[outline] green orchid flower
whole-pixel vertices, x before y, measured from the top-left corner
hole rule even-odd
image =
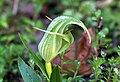
[[[70,25],[72,24],[77,25],[83,28],[84,30],[85,31],[86,31],[89,37],[91,43],[91,40],[90,35],[87,29],[83,23],[79,20],[71,17],[65,16],[60,16],[56,18],[51,22],[46,31],[41,29],[37,29],[39,28],[36,29],[46,32],[45,33],[43,37],[38,46],[39,52],[42,58],[44,59],[46,63],[45,62],[46,70],[47,71],[49,78],[52,72],[51,61],[52,63],[52,61],[59,53],[64,51],[65,50],[72,44],[74,40],[73,36],[69,30],[68,30]]]

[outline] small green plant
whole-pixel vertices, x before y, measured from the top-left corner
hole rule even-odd
[[[120,53],[120,49],[118,46],[117,53],[118,53],[118,57],[116,58],[112,56],[110,59],[109,57],[107,61],[105,58],[106,57],[99,58],[96,56],[94,56],[93,61],[91,60],[89,60],[89,62],[93,71],[94,76],[93,74],[94,78],[91,80],[89,81],[92,82],[90,81],[95,82],[99,81],[104,82],[104,81],[107,82],[112,82],[110,81],[115,82],[119,82],[120,80],[119,78],[120,74],[119,73],[120,69],[119,71],[120,58],[119,51]],[[107,66],[105,67],[101,65],[103,65]]]
[[[108,75],[106,75],[108,76],[103,78],[105,78],[107,82],[111,81],[116,82],[120,81],[119,77],[120,75],[119,73],[120,69],[119,71],[120,58],[120,48],[119,45],[117,49],[118,57],[116,59],[113,55],[111,58],[109,58],[107,62],[108,62],[109,68],[106,69]]]
[[[22,1],[18,0],[10,1],[12,0],[1,0],[0,3],[0,82],[9,82],[7,81],[15,82],[21,80],[19,79],[20,75],[19,70],[16,64],[16,63],[18,56],[22,56],[25,60],[26,59],[28,58],[27,54],[28,55],[27,51],[24,51],[24,47],[21,44],[20,39],[19,39],[17,34],[18,32],[23,33],[25,34],[23,36],[29,44],[34,44],[36,40],[36,39],[34,36],[32,39],[32,37],[36,31],[30,28],[31,27],[35,24],[38,27],[44,27],[43,23],[40,21],[36,20],[37,17],[39,12],[40,12],[43,5],[46,1],[47,0],[39,0],[41,1],[33,0],[29,1],[29,0]],[[24,9],[24,5],[25,6],[30,3],[35,6],[35,13],[31,16],[24,14],[21,11],[21,9]],[[32,9],[31,7],[30,9]],[[31,14],[30,12],[29,14]],[[10,5],[11,4],[13,5]]]
[[[73,43],[74,39],[73,36],[70,31],[69,29],[69,25],[74,24],[82,27],[87,33],[90,39],[90,36],[86,28],[83,23],[78,20],[77,19],[65,16],[61,16],[56,18],[55,18],[49,25],[47,30],[43,30],[35,27],[35,29],[45,32],[45,33],[41,41],[38,46],[39,52],[39,54],[44,61],[44,65],[42,62],[39,58],[28,45],[25,41],[23,37],[23,36],[20,35],[20,37],[23,43],[27,49],[30,53],[31,54],[31,58],[35,63],[41,70],[42,73],[45,77],[45,78],[38,74],[34,71],[34,67],[30,67],[26,64],[24,62],[20,57],[18,60],[18,65],[22,76],[25,82],[30,82],[34,81],[36,82],[40,81],[40,82],[48,80],[46,81],[51,82],[78,82],[76,81],[84,82],[86,81],[83,77],[82,75],[77,75],[77,73],[80,68],[79,69],[80,63],[80,61],[76,60],[74,62],[75,67],[76,65],[76,69],[74,70],[70,68],[68,70],[75,74],[73,76],[73,77],[66,74],[60,74],[59,68],[60,69],[62,69],[62,65],[60,67],[56,65],[53,70],[52,66],[54,66],[51,63],[56,56],[60,55],[60,59],[62,60],[64,56],[64,54],[68,51],[64,51]],[[106,38],[107,34],[109,33],[109,29],[107,27],[103,28],[102,27],[102,21],[101,12],[99,9],[95,14],[95,21],[99,24],[97,25],[101,27],[97,27],[96,33],[96,41],[93,42],[93,46],[95,50],[96,53],[101,57],[98,57],[96,56],[97,54],[94,55],[93,60],[89,60],[90,65],[93,72],[93,74],[91,74],[95,77],[89,79],[89,82],[99,82],[97,81],[104,82],[109,82],[111,81],[116,82],[120,81],[119,78],[120,77],[119,70],[120,58],[119,54],[120,54],[119,48],[115,50],[117,50],[118,55],[116,58],[115,56],[108,58],[106,58],[108,55],[111,51],[108,51],[109,46],[108,42],[111,42],[111,39]],[[62,64],[69,64],[70,63],[74,61],[70,60],[67,60],[66,62],[62,62]],[[104,68],[105,67],[101,65],[105,65],[106,66],[105,70]],[[24,66],[27,69],[23,69]],[[66,70],[62,70],[62,72],[64,71]],[[91,43],[91,38],[90,41]],[[110,52],[108,53],[106,52]],[[107,45],[108,44],[108,47]],[[46,80],[45,79],[46,77]]]
[[[98,58],[95,54],[92,62],[92,60],[89,60],[89,62],[93,71],[94,75],[94,79],[91,81],[96,82],[101,79],[99,77],[101,73],[102,75],[102,71],[100,67],[105,61],[104,58]]]
[[[21,35],[19,34],[21,39],[23,43],[30,53],[32,58],[33,58],[33,60],[38,66],[41,70],[43,74],[47,79],[48,82],[62,82],[60,75],[60,73],[57,65],[54,69],[52,69],[52,65],[51,63],[54,58],[60,53],[64,51],[72,44],[74,40],[73,36],[69,30],[68,31],[69,25],[73,24],[77,25],[81,27],[85,30],[88,35],[89,39],[89,42],[91,42],[90,34],[89,33],[87,29],[84,24],[80,21],[74,18],[66,16],[61,16],[56,18],[50,23],[50,25],[48,27],[47,31],[40,29],[37,28],[37,29],[42,31],[46,33],[44,35],[38,46],[39,52],[41,57],[44,59],[45,63],[46,64],[42,64],[42,63],[35,53],[32,50],[27,44]],[[24,63],[22,59],[20,57],[18,60],[18,66],[22,76],[25,82],[42,82],[42,81],[38,75],[36,74],[34,70]],[[75,63],[75,65],[78,65],[75,72],[73,79],[74,80],[78,70],[79,70],[80,62],[76,60]]]

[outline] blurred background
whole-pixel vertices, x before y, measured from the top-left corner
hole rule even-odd
[[[22,34],[22,35],[30,45],[36,53],[38,53],[37,46],[43,33],[32,28],[34,26],[45,30],[50,22],[46,17],[47,16],[53,19],[58,16],[62,15],[71,16],[83,21],[85,24],[87,28],[93,28],[96,32],[96,30],[98,23],[98,19],[103,16],[102,26],[103,24],[102,28],[106,28],[108,32],[103,33],[106,37],[103,44],[101,44],[102,46],[105,42],[111,44],[108,50],[106,51],[111,55],[115,55],[116,53],[115,52],[117,45],[120,45],[120,1],[118,0],[0,0],[0,82],[23,82],[23,81],[20,75],[17,64],[17,60],[18,56],[21,56],[26,61],[30,61],[29,58],[28,52],[27,52],[22,44],[20,39],[18,35],[18,32]]]

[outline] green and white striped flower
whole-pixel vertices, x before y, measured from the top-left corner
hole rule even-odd
[[[39,44],[38,48],[41,56],[46,62],[50,62],[61,52],[65,50],[72,44],[74,40],[73,36],[70,31],[66,32],[64,31],[68,30],[69,26],[69,25],[74,24],[79,26],[83,28],[87,33],[90,39],[90,36],[87,29],[83,23],[81,21],[71,17],[64,16],[60,16],[60,17],[55,18],[50,24],[48,27],[47,31],[53,33],[53,34],[48,33],[46,32],[43,37]]]
[[[45,61],[46,62],[45,64],[46,70],[48,74],[49,78],[50,78],[52,71],[51,61],[61,52],[65,50],[72,44],[74,40],[73,36],[69,30],[67,29],[69,29],[69,25],[73,24],[76,25],[77,25],[83,28],[84,30],[85,31],[86,31],[90,39],[90,43],[91,41],[90,35],[87,29],[83,23],[79,20],[71,17],[65,16],[61,16],[56,18],[50,23],[50,24],[47,29],[46,31],[41,29],[37,29],[42,31],[46,32],[45,33],[43,37],[38,46],[39,52],[41,56]]]

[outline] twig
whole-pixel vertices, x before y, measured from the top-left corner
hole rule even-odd
[[[13,9],[12,13],[14,14],[12,15],[16,15],[18,10],[18,8],[19,0],[14,0]]]
[[[50,17],[46,16],[45,16],[48,20],[52,21],[52,19]]]
[[[100,32],[103,26],[102,19],[103,21],[103,17],[100,17],[98,21],[98,27],[97,25],[98,31],[99,32]]]
[[[98,24],[97,28],[98,30],[99,33],[102,29],[103,25],[102,21],[103,19],[103,17],[100,17],[97,22]],[[98,45],[101,45],[100,44],[100,40],[101,42],[100,38],[98,41]],[[100,47],[101,46],[99,46],[99,47]],[[99,49],[98,48],[98,50],[99,50]]]

